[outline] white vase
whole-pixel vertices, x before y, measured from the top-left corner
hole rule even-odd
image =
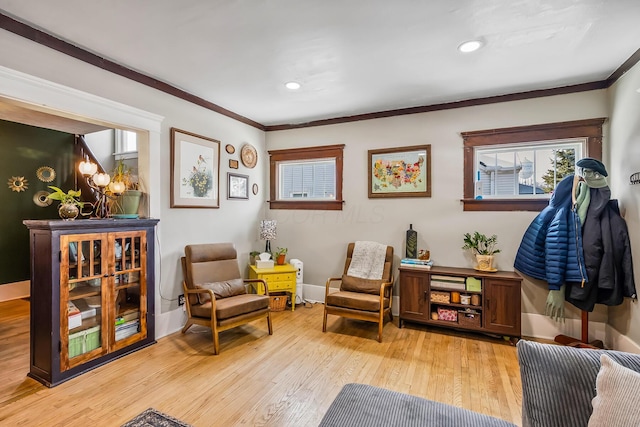
[[[493,266],[494,256],[492,255],[483,255],[477,254],[476,257],[477,264],[476,268],[479,270],[492,271],[496,269]]]

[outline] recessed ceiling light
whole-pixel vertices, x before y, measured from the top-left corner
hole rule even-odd
[[[300,89],[301,86],[300,83],[293,81],[285,83],[285,87],[290,90],[296,90]]]
[[[466,53],[472,52],[477,50],[481,47],[483,43],[479,40],[472,40],[464,42],[458,46],[458,50],[461,52]]]

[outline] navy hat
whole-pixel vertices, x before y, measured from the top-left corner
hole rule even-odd
[[[602,162],[596,159],[588,157],[585,157],[577,162],[576,165],[581,168],[588,169],[598,172],[598,173],[603,176],[607,178],[608,174],[604,165]]]

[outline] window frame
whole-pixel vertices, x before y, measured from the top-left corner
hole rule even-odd
[[[504,144],[525,144],[534,142],[576,138],[586,138],[585,156],[601,160],[602,156],[602,140],[603,134],[602,127],[607,118],[597,118],[581,120],[506,128],[461,132],[464,150],[463,179],[463,197],[462,201],[464,211],[540,211],[548,205],[548,199],[536,198],[510,198],[488,199],[475,199],[474,195],[475,189],[474,177],[475,165],[475,147],[494,146]]]
[[[268,200],[271,209],[325,210],[342,210],[344,202],[342,198],[343,176],[343,158],[344,144],[276,150],[269,150],[270,162],[269,175],[270,173],[270,199]],[[277,193],[279,186],[279,180],[277,172],[278,163],[284,161],[300,161],[318,159],[325,159],[329,158],[335,158],[336,190],[335,200],[306,200],[302,199],[290,200],[277,200]]]

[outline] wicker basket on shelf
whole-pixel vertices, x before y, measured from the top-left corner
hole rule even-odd
[[[270,293],[269,297],[270,299],[270,311],[284,311],[286,307],[287,299],[287,294],[283,292],[277,293]]]

